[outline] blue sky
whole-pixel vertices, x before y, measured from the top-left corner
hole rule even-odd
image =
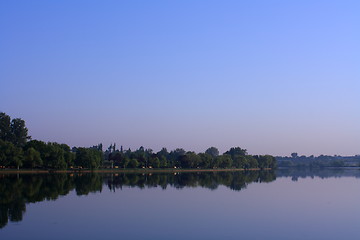
[[[102,142],[106,147],[112,142],[134,149],[143,146],[158,151],[164,146],[170,150],[179,147],[198,152],[215,145],[222,152],[235,145],[245,148],[252,154],[289,155],[292,151],[307,155],[332,154],[351,155],[360,153],[360,30],[360,3],[355,1],[40,1],[0,1],[0,109],[13,117],[21,117],[26,121],[31,136],[37,140],[62,142],[74,146],[90,146]]]

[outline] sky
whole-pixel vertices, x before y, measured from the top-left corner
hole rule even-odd
[[[337,1],[306,0],[302,1],[261,0],[245,1],[187,1],[110,1],[73,0],[53,1],[4,1],[0,2],[0,110],[15,118],[23,118],[33,139],[63,143],[73,146],[90,146],[102,143],[106,147],[113,143],[134,150],[142,146],[158,151],[164,146],[169,150],[180,148],[201,153],[211,146],[215,146],[222,152],[236,146],[247,149],[249,154],[267,154],[287,156],[294,152],[304,155],[349,155],[360,154],[360,2],[347,0]]]

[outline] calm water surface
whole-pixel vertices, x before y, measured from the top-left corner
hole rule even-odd
[[[0,239],[169,239],[303,239],[355,239],[360,237],[360,230],[358,226],[360,219],[360,170],[340,170],[304,171],[283,170],[276,172],[252,172],[244,174],[237,172],[162,174],[96,174],[70,175],[66,174],[48,175],[0,175]]]

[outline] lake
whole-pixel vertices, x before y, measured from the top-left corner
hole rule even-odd
[[[95,174],[4,174],[0,173],[0,239],[162,239],[297,239],[355,239],[360,237],[358,225],[360,221],[360,169],[347,169],[300,170],[286,169],[274,172],[268,171],[230,172],[163,173],[141,174]]]

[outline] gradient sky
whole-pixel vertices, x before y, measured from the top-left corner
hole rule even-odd
[[[102,142],[106,147],[112,142],[134,150],[141,146],[157,151],[164,147],[170,150],[180,147],[198,152],[204,151],[210,146],[217,146],[221,153],[234,146],[246,148],[250,154],[288,155],[292,152],[308,155],[330,154],[351,155],[360,153],[360,1],[264,1],[88,1],[0,1],[0,109],[13,117],[23,118],[33,139],[66,143],[72,146],[91,146]]]

